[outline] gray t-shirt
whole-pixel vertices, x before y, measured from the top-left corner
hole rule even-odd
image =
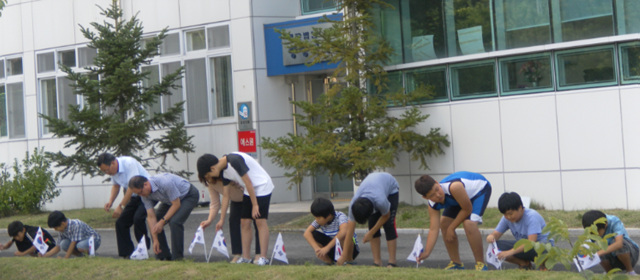
[[[378,211],[383,215],[389,213],[391,204],[388,200],[388,196],[399,192],[399,188],[398,183],[394,177],[390,174],[385,172],[376,172],[374,173],[370,173],[362,182],[351,201],[349,207],[349,221],[355,221],[351,208],[354,202],[361,197],[369,199],[373,203],[374,211]]]
[[[146,209],[153,208],[156,203],[160,202],[171,205],[172,201],[178,198],[182,199],[188,194],[191,184],[185,179],[176,175],[167,173],[152,176],[148,178],[151,186],[151,193],[146,197],[141,197]]]

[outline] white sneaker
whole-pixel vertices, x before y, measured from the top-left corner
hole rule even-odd
[[[235,262],[236,264],[251,263],[251,260],[250,259],[246,259],[242,257],[241,257]]]
[[[637,275],[635,271],[631,270],[633,271],[628,272],[627,275],[636,276]]]
[[[262,266],[267,265],[269,264],[269,260],[263,257],[262,257],[256,262],[254,263],[257,265]]]

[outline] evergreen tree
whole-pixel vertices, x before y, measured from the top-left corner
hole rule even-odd
[[[41,114],[54,136],[70,138],[65,143],[65,148],[74,148],[74,152],[67,155],[61,151],[47,154],[62,168],[62,175],[81,173],[93,176],[99,171],[95,163],[96,156],[104,152],[110,152],[117,156],[126,155],[134,157],[147,167],[150,159],[159,161],[156,171],[168,171],[188,176],[186,171],[175,171],[164,167],[168,156],[176,157],[178,152],[193,152],[192,137],[187,135],[182,119],[183,103],[179,103],[162,113],[151,113],[148,109],[158,102],[163,95],[171,95],[170,90],[176,88],[176,83],[182,76],[183,68],[166,75],[157,84],[143,85],[143,81],[148,78],[149,72],[141,71],[141,66],[149,64],[153,57],[158,54],[158,49],[165,35],[166,28],[158,35],[149,40],[142,40],[143,28],[136,16],[126,21],[117,1],[113,0],[109,9],[102,9],[101,14],[106,17],[102,24],[94,22],[90,24],[97,32],[81,26],[81,32],[89,40],[88,47],[97,49],[94,66],[86,67],[84,71],[77,71],[61,64],[62,71],[67,73],[75,94],[82,97],[83,105],[69,105],[68,116],[49,116]],[[152,129],[160,136],[151,138],[149,134]]]
[[[292,102],[304,112],[294,116],[304,132],[299,135],[290,134],[276,139],[263,138],[261,146],[276,164],[289,170],[285,174],[293,184],[301,182],[304,177],[328,172],[330,177],[334,174],[362,179],[373,170],[394,166],[399,152],[409,152],[412,160],[420,160],[422,167],[427,168],[427,157],[444,153],[442,147],[450,145],[446,135],[442,135],[437,128],[433,128],[425,135],[418,132],[416,127],[428,118],[415,104],[433,94],[429,86],[418,86],[418,90],[405,94],[402,89],[395,93],[387,87],[386,73],[383,67],[393,52],[388,43],[376,34],[371,15],[372,8],[389,7],[383,0],[338,0],[338,10],[345,12],[342,20],[334,21],[325,16],[321,21],[332,23],[332,27],[324,29],[314,28],[312,39],[308,40],[290,36],[286,30],[280,30],[281,37],[287,46],[295,52],[307,53],[311,60],[309,65],[321,62],[339,63],[336,69],[328,78],[330,89],[315,102],[303,101]],[[397,106],[402,109],[389,114],[389,105]]]
[[[2,11],[5,6],[6,6],[7,2],[7,0],[0,0],[0,16],[2,15]]]

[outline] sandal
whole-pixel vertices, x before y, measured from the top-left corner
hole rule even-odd
[[[392,268],[397,267],[397,264],[395,263],[388,263],[387,266],[387,268]]]

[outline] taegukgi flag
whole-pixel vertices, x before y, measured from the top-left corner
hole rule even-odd
[[[47,252],[48,248],[48,245],[45,243],[43,233],[41,229],[41,227],[39,227],[36,235],[32,243],[41,254],[43,255]]]
[[[137,260],[142,260],[147,259],[149,258],[145,237],[143,235],[135,251],[131,254],[130,259]]]
[[[422,263],[422,261],[418,262],[418,260],[420,256],[424,249],[421,239],[421,235],[418,235],[416,240],[412,251],[407,258],[407,260],[414,262],[416,262],[416,267],[418,267],[419,263]]]
[[[95,256],[95,244],[94,237],[92,234],[88,241],[89,249],[89,255],[91,256]]]
[[[279,234],[276,241],[274,245],[274,251],[273,249],[272,259],[274,258],[288,264],[288,260],[286,254],[285,248],[282,237],[281,233],[279,233]]]
[[[209,255],[211,255],[211,253],[214,248],[220,253],[228,258],[229,258],[229,255],[224,235],[222,230],[218,230],[214,239],[211,250],[210,249]]]
[[[334,260],[336,261],[340,258],[342,254],[342,250],[340,242],[338,238],[335,238],[336,241],[335,246]]]
[[[205,248],[205,253],[206,255],[206,250],[204,236],[204,231],[202,227],[203,226],[199,226],[195,234],[194,238],[189,247],[189,253],[192,254],[193,249],[196,243],[204,244],[203,245],[204,250]]]
[[[498,254],[501,252],[498,247],[496,242],[494,241],[493,243],[489,244],[488,248],[486,252],[485,257],[487,261],[487,263],[492,264],[497,269],[501,269],[501,265],[504,261],[498,258]]]

